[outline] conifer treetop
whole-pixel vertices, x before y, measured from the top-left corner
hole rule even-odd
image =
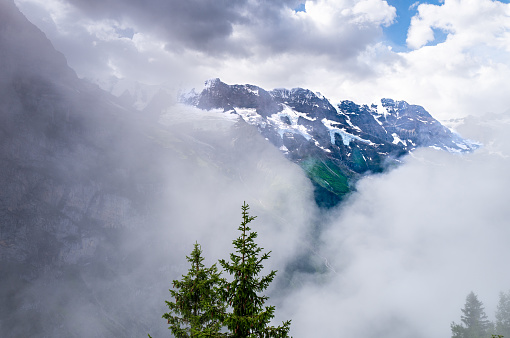
[[[173,289],[169,290],[175,301],[164,301],[171,311],[162,315],[168,321],[169,327],[175,337],[179,338],[196,337],[218,337],[223,336],[220,332],[222,325],[222,320],[225,310],[225,306],[221,298],[220,292],[218,288],[221,280],[216,264],[213,264],[210,268],[206,268],[203,263],[202,251],[199,244],[195,243],[194,248],[190,256],[186,256],[187,261],[192,264],[187,274],[182,276],[182,280],[173,280]]]
[[[232,333],[232,337],[238,338],[257,337],[287,337],[290,329],[290,321],[284,322],[280,327],[272,327],[268,325],[270,321],[274,316],[275,306],[264,306],[269,297],[257,294],[266,289],[275,277],[277,271],[273,270],[266,276],[258,276],[263,268],[262,262],[269,258],[271,252],[262,253],[263,248],[259,247],[254,241],[257,237],[257,233],[252,231],[249,225],[256,217],[248,215],[249,205],[244,202],[242,206],[242,221],[238,229],[242,234],[232,242],[235,248],[235,253],[230,253],[230,262],[219,260],[220,265],[234,278],[231,282],[225,282],[223,289],[223,297],[232,309],[232,313],[227,313],[224,323]]]

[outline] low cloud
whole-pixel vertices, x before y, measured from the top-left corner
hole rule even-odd
[[[389,173],[364,179],[358,183],[358,191],[340,209],[333,213],[327,229],[323,234],[319,254],[328,260],[331,270],[323,283],[309,282],[286,300],[286,309],[294,319],[293,329],[296,336],[325,336],[338,335],[372,337],[437,337],[450,335],[450,322],[459,320],[466,295],[473,290],[485,304],[487,314],[493,320],[499,291],[508,290],[510,274],[503,268],[510,251],[508,245],[510,212],[507,205],[510,182],[506,174],[510,168],[509,135],[510,126],[507,114],[497,117],[472,120],[467,127],[475,137],[485,138],[489,145],[471,154],[459,156],[429,149],[418,150],[405,160],[403,165]]]

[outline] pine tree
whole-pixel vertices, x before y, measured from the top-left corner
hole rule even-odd
[[[220,275],[215,264],[209,268],[205,268],[203,264],[202,250],[199,244],[195,243],[191,255],[186,257],[191,266],[187,275],[183,275],[181,281],[173,280],[173,287],[178,290],[169,290],[172,296],[176,300],[173,302],[165,301],[170,311],[161,316],[168,320],[169,328],[176,338],[184,338],[191,337],[196,338],[225,336],[220,333],[222,326],[222,321],[226,307],[221,300],[220,292],[218,288],[221,280]]]
[[[510,291],[507,293],[501,292],[499,296],[499,301],[495,315],[496,321],[495,325],[496,333],[505,337],[510,337]]]
[[[476,295],[472,292],[467,295],[465,306],[461,310],[463,314],[461,317],[461,324],[452,323],[451,326],[452,334],[452,338],[481,338],[490,337],[490,330],[493,324],[488,320],[484,310],[483,303],[479,301]]]
[[[280,327],[272,327],[268,325],[270,321],[274,316],[275,306],[263,306],[269,297],[257,294],[264,291],[273,280],[276,274],[274,270],[265,276],[257,277],[263,268],[262,262],[270,257],[270,252],[261,254],[262,249],[254,241],[257,237],[257,233],[252,231],[248,224],[256,218],[248,214],[249,207],[245,202],[242,207],[242,222],[238,229],[242,235],[233,241],[236,253],[230,254],[230,262],[223,260],[219,261],[222,267],[233,277],[233,281],[223,286],[224,298],[232,308],[232,312],[226,315],[224,323],[232,333],[230,337],[238,338],[267,337],[287,337],[290,329],[290,321],[285,321]]]

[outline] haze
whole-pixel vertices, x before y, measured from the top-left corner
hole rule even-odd
[[[78,145],[72,155],[54,163],[52,176],[75,167],[93,193],[98,186],[117,187],[124,199],[101,192],[103,205],[113,205],[118,215],[89,204],[91,212],[111,220],[111,228],[103,238],[93,231],[82,235],[82,244],[68,250],[54,271],[37,270],[29,284],[15,285],[15,275],[29,275],[6,265],[9,274],[3,281],[12,308],[3,307],[0,330],[13,337],[34,333],[30,327],[44,328],[46,336],[104,337],[118,331],[127,336],[170,336],[162,317],[171,282],[187,272],[186,258],[196,240],[202,245],[207,265],[227,257],[240,220],[240,207],[244,200],[251,206],[260,245],[273,252],[266,268],[279,270],[277,279],[268,292],[277,308],[275,322],[292,318],[291,334],[295,337],[448,337],[451,321],[459,321],[465,298],[470,291],[477,293],[492,320],[499,292],[510,290],[510,273],[505,265],[510,254],[507,240],[510,236],[508,199],[510,160],[510,81],[510,6],[507,1],[471,0],[418,1],[406,10],[399,1],[364,0],[270,1],[146,1],[16,0],[16,5],[48,38],[78,76],[116,95],[114,83],[162,85],[171,93],[200,85],[208,78],[218,77],[229,83],[250,83],[266,88],[305,87],[337,100],[352,99],[359,103],[372,103],[385,96],[424,106],[437,119],[465,118],[454,122],[460,135],[484,144],[474,153],[456,155],[431,149],[418,149],[398,167],[384,174],[368,176],[357,183],[357,191],[335,209],[319,210],[314,204],[312,186],[299,167],[288,161],[251,127],[170,101],[162,115],[151,119],[114,107],[112,99],[96,87],[79,87],[94,100],[85,129],[96,131],[82,139],[65,141]],[[50,52],[50,45],[31,46],[25,35],[1,33],[11,47],[6,55],[22,55],[27,60],[9,59],[11,67],[24,67]],[[54,74],[51,69],[32,67],[26,73],[76,88],[74,74]],[[64,86],[55,89],[70,110],[86,110],[75,92]],[[3,65],[2,89],[16,82],[17,72]],[[405,45],[389,34],[389,27],[399,24],[407,34]],[[137,207],[131,202],[131,189],[147,191],[147,198]],[[0,93],[1,107],[16,108],[7,89]],[[407,27],[398,21],[410,13],[414,15]],[[28,163],[40,159],[35,152],[25,154]],[[102,179],[88,181],[89,168]],[[113,162],[96,169],[96,159]],[[82,186],[72,186],[70,190],[87,195]],[[91,257],[101,257],[104,261],[83,263]],[[32,313],[38,313],[37,323],[30,323]],[[43,106],[41,115],[55,111]],[[109,126],[119,126],[111,137]],[[95,157],[96,147],[104,157]],[[132,187],[133,182],[147,185]]]

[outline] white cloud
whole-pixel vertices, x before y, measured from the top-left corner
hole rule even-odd
[[[497,1],[485,0],[479,1],[463,0],[465,1],[453,0],[445,2],[443,5],[420,4],[418,8],[418,13],[412,20],[407,39],[408,45],[412,48],[416,49],[421,47],[433,40],[428,33],[432,28],[437,28],[454,34],[452,38],[460,41],[465,45],[471,45],[486,44],[501,47],[500,43],[504,40],[510,28],[510,24],[508,21],[508,16],[510,12],[510,6]],[[494,38],[501,41],[492,41]]]
[[[294,14],[302,20],[308,20],[312,21],[315,25],[326,28],[332,24],[335,18],[339,19],[341,15],[338,10],[342,8],[342,2],[335,4],[329,1],[305,1],[305,12],[298,12]]]
[[[325,29],[331,29],[332,27],[345,25],[345,19],[356,24],[367,24],[371,25],[376,24],[390,24],[394,19],[396,15],[396,11],[394,7],[388,5],[386,1],[374,0],[350,1],[342,1],[321,0],[317,1],[306,1],[305,6],[306,12],[297,12],[294,15],[304,20],[309,20],[315,23],[316,25]]]
[[[382,0],[365,0],[360,2],[352,0],[338,1],[323,0],[306,2],[306,12],[295,12],[284,5],[268,6],[252,2],[246,9],[251,16],[249,20],[232,23],[230,34],[215,42],[218,51],[209,52],[208,47],[203,49],[188,46],[180,40],[186,37],[173,37],[179,29],[159,25],[157,29],[141,20],[142,13],[138,16],[133,15],[129,6],[124,6],[126,13],[117,13],[114,19],[106,14],[101,18],[98,14],[90,15],[76,7],[57,0],[51,0],[48,6],[37,0],[19,0],[18,3],[27,16],[46,32],[58,49],[65,53],[71,66],[82,76],[92,78],[111,71],[104,60],[116,60],[125,59],[124,64],[131,64],[128,69],[119,68],[120,74],[132,74],[132,65],[144,70],[145,78],[135,79],[142,81],[152,77],[161,79],[161,74],[167,74],[147,65],[140,60],[154,58],[166,58],[166,64],[171,64],[178,58],[177,53],[181,57],[179,73],[186,71],[193,75],[201,67],[215,71],[217,77],[232,70],[232,64],[223,60],[232,60],[236,63],[250,63],[252,69],[256,69],[258,63],[268,60],[274,64],[280,58],[295,57],[310,60],[309,56],[332,59],[337,63],[348,63],[347,69],[351,69],[352,61],[382,34],[381,25],[388,25],[395,18],[395,9]],[[143,44],[145,48],[139,49],[140,41],[130,41],[118,33],[118,28],[127,28],[131,29],[146,39],[151,39]],[[55,15],[57,7],[67,5],[66,15]],[[129,50],[134,43],[138,49],[138,54]],[[168,54],[164,55],[159,47],[163,44]],[[246,11],[239,11],[239,15],[246,16]],[[165,29],[173,31],[170,35],[164,32]],[[217,68],[218,64],[224,64],[223,68]],[[95,49],[89,48],[94,43]],[[45,13],[42,20],[41,12]]]
[[[413,3],[409,8],[409,10],[413,10],[418,7],[419,3],[420,5],[419,1],[417,1]]]
[[[319,283],[314,282],[306,283],[287,299],[286,309],[293,321],[296,336],[335,336],[340,332],[342,336],[379,337],[442,337],[450,335],[450,322],[459,321],[466,294],[472,290],[479,295],[489,317],[493,318],[499,291],[507,290],[509,273],[501,269],[510,253],[507,239],[510,235],[508,224],[510,211],[506,206],[510,181],[506,174],[510,168],[509,158],[503,158],[498,153],[509,154],[509,126],[508,115],[494,120],[479,120],[470,127],[474,137],[487,136],[492,149],[483,148],[473,154],[459,156],[433,150],[422,150],[407,159],[405,164],[388,174],[367,178],[359,183],[357,193],[331,217],[332,221],[322,237],[319,255],[327,259],[335,271]]]
[[[394,22],[396,15],[396,9],[393,7],[388,5],[387,1],[371,0],[364,0],[356,3],[352,10],[353,14],[357,15],[359,17],[354,21],[362,23],[365,22],[374,23],[378,23],[387,26]]]
[[[506,110],[510,104],[507,98],[510,86],[506,80],[510,74],[510,31],[508,19],[510,5],[488,0],[474,1],[447,1],[441,5],[421,4],[409,30],[408,42],[413,51],[396,53],[382,42],[382,26],[387,25],[395,19],[395,8],[380,0],[305,1],[306,12],[295,12],[283,3],[258,6],[256,1],[252,1],[238,13],[242,16],[250,15],[249,20],[233,22],[231,33],[218,41],[218,50],[209,53],[207,49],[199,50],[182,43],[179,39],[160,31],[166,27],[153,29],[127,9],[123,17],[120,12],[114,19],[90,15],[64,1],[17,0],[20,7],[50,38],[58,49],[65,53],[71,66],[83,77],[104,79],[114,74],[151,84],[166,82],[179,86],[194,86],[209,78],[218,77],[229,83],[251,83],[270,89],[277,87],[305,87],[321,92],[333,101],[348,99],[361,103],[374,103],[382,97],[391,97],[422,105],[439,119],[493,111],[498,112]],[[434,38],[434,28],[449,33],[446,41],[436,45],[427,46]],[[135,33],[132,40],[118,33],[119,29],[131,28]]]
[[[418,5],[418,14],[412,18],[408,33],[407,44],[410,48],[417,49],[434,40],[434,33],[432,28],[435,28],[439,26],[437,18],[438,12],[441,8],[438,6],[426,4]],[[424,20],[425,17],[431,19],[427,20]]]

